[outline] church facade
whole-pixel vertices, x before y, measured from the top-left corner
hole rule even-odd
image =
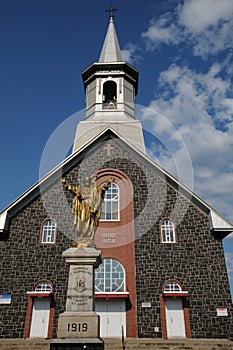
[[[149,158],[146,154],[141,123],[135,119],[134,102],[138,86],[138,70],[122,60],[112,14],[99,60],[88,67],[82,74],[86,95],[86,119],[78,124],[72,154],[0,214],[0,268],[1,272],[0,299],[0,337],[11,338],[33,337],[56,338],[58,316],[65,308],[69,268],[61,254],[70,247],[77,234],[74,226],[72,208],[73,195],[64,189],[61,178],[73,185],[80,184],[88,175],[97,186],[110,179],[114,179],[106,193],[100,221],[95,237],[96,248],[102,251],[102,262],[95,272],[95,307],[100,316],[101,337],[119,337],[123,334],[127,337],[188,338],[232,338],[233,311],[222,241],[233,229],[229,222]]]

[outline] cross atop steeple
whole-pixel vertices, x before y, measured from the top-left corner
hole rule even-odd
[[[112,5],[111,7],[105,10],[105,12],[109,12],[110,13],[110,17],[113,17],[113,13],[117,11],[118,9],[113,7]]]
[[[117,9],[111,6],[109,9],[105,10],[105,11],[110,13],[109,20],[109,24],[107,32],[100,56],[99,62],[105,62],[103,63],[112,62],[121,62],[122,60],[121,51],[120,49],[118,40],[117,35],[114,24],[114,18],[113,13],[117,11]]]

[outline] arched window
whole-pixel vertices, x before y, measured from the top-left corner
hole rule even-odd
[[[116,108],[117,94],[117,84],[113,81],[108,81],[104,83],[103,88],[103,102],[104,108],[112,109]]]
[[[54,244],[56,239],[56,234],[57,226],[54,220],[50,219],[49,219],[45,221],[44,222],[42,225],[41,242],[42,243],[50,244]]]
[[[109,258],[105,258],[102,263],[95,271],[95,291],[98,292],[110,293],[113,292],[124,292],[125,290],[125,272],[123,267],[121,263],[116,260]]]
[[[52,292],[52,288],[51,284],[45,281],[41,281],[43,282],[39,282],[35,287],[35,292],[40,293],[50,293]]]
[[[162,243],[174,243],[176,242],[175,227],[174,223],[171,220],[167,219],[166,219],[161,221],[161,237]]]
[[[106,221],[118,221],[119,219],[119,188],[117,184],[113,182],[111,182],[110,186],[106,192],[105,193],[104,203],[101,214],[101,220]]]
[[[164,289],[163,292],[168,293],[175,293],[183,291],[181,289],[181,287],[177,282],[173,281],[169,281],[164,285]]]

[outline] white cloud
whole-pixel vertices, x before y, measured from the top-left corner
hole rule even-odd
[[[233,254],[231,253],[227,253],[226,252],[225,257],[227,268],[229,279],[231,281],[233,281]]]
[[[233,0],[184,0],[183,4],[180,3],[174,11],[165,13],[158,19],[151,20],[147,31],[141,34],[146,44],[147,49],[154,50],[158,45],[163,43],[167,45],[176,45],[180,43],[188,44],[192,46],[193,54],[201,57],[205,59],[210,55],[215,54],[221,50],[233,47]]]
[[[135,45],[131,43],[127,43],[129,44],[126,44],[124,49],[122,50],[121,51],[123,61],[125,61],[133,65],[138,63],[139,60],[140,62],[141,57],[140,48]]]
[[[199,56],[205,59],[210,55],[214,55],[224,49],[228,49],[233,47],[233,19],[227,22],[222,22],[201,32],[197,35],[190,33],[189,41],[192,41],[193,47],[193,51],[194,55]]]
[[[223,100],[223,104],[224,104],[227,110],[227,112],[233,114],[233,99],[227,98]]]
[[[152,49],[153,50],[159,43],[172,44],[177,44],[179,41],[179,29],[176,25],[172,23],[172,21],[173,15],[172,17],[170,13],[167,13],[167,14],[163,16],[158,20],[157,21],[151,20],[148,30],[146,32],[142,33],[142,37],[146,40],[147,46],[148,49]]]
[[[142,35],[148,50],[154,50],[162,44],[178,49],[178,55],[189,62],[189,66],[182,64],[173,64],[161,73],[156,84],[156,98],[150,102],[149,108],[143,111],[142,116],[143,124],[162,142],[165,147],[159,146],[155,143],[151,145],[156,155],[156,160],[163,167],[179,178],[189,188],[192,184],[187,173],[187,154],[184,158],[185,146],[191,156],[194,173],[194,191],[218,211],[233,222],[233,106],[232,59],[233,37],[233,0],[184,0],[171,12],[167,12],[158,18],[150,21],[148,28]],[[207,62],[195,69],[191,66],[194,60],[190,53],[201,58]],[[208,68],[207,63],[209,58],[210,63]],[[213,58],[219,60],[213,63]],[[176,63],[180,58],[176,56]],[[200,63],[200,59],[194,59]],[[168,121],[173,125],[170,127]]]
[[[197,73],[189,68],[171,64],[167,71],[161,72],[157,87],[158,97],[150,103],[150,108],[156,112],[152,112],[148,109],[143,112],[142,117],[143,123],[163,142],[165,147],[170,151],[170,155],[163,149],[158,150],[156,156],[161,165],[176,176],[174,165],[174,160],[177,167],[180,180],[190,187],[190,180],[187,175],[187,161],[184,157],[184,143],[190,154],[194,171],[194,191],[218,211],[233,221],[232,199],[233,195],[233,147],[232,128],[233,122],[232,99],[226,96],[232,95],[230,81],[222,79],[220,75],[223,67],[218,64],[213,64],[207,73]],[[167,119],[174,127],[168,127]],[[158,117],[161,113],[164,117],[163,119]],[[218,127],[221,122],[221,128]],[[177,135],[181,136],[180,140]]]
[[[232,18],[233,10],[233,1],[231,0],[186,0],[183,6],[180,11],[180,22],[187,28],[194,33],[200,33],[208,27],[218,25],[220,21],[227,21]]]

